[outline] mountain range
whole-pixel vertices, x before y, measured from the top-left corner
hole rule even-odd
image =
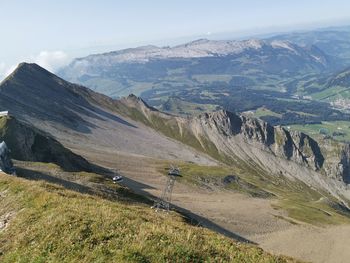
[[[274,127],[265,122],[246,115],[239,115],[223,110],[194,117],[183,118],[163,113],[149,106],[141,99],[133,95],[120,100],[115,100],[82,87],[65,81],[34,64],[23,63],[0,86],[0,110],[9,110],[13,116],[52,134],[64,143],[74,148],[81,144],[88,148],[115,148],[126,153],[168,159],[180,158],[187,161],[191,160],[197,163],[214,163],[218,161],[261,176],[283,177],[289,180],[298,180],[310,186],[328,192],[345,204],[350,197],[347,188],[350,178],[349,160],[350,152],[349,144],[336,143],[331,138],[318,142],[303,133],[290,131],[281,127]]]
[[[300,32],[295,32],[282,34],[278,34],[267,39],[274,42],[275,40],[282,41],[290,41],[298,45],[303,46],[308,46],[313,45],[315,46],[329,55],[337,58],[337,60],[343,61],[345,64],[349,63],[350,55],[349,49],[350,45],[349,36],[350,38],[350,32],[348,27],[341,28],[332,28],[316,30]]]
[[[254,81],[267,83],[278,76],[283,76],[287,78],[298,73],[319,72],[334,66],[335,62],[327,55],[315,46],[302,47],[287,41],[246,40],[242,41],[218,41],[202,39],[174,47],[165,47],[147,46],[94,55],[83,58],[76,59],[69,65],[58,72],[60,76],[70,81],[82,84],[106,95],[116,97],[133,92],[140,95],[152,89],[163,91],[171,89],[182,89],[190,85],[197,85],[203,81],[222,81],[231,80],[232,76],[241,75],[247,76]]]
[[[350,64],[347,59],[350,46],[346,39],[349,31],[342,28],[337,29],[317,30],[276,35],[265,39],[231,40],[213,40],[201,39],[173,47],[144,46],[88,56],[76,59],[69,65],[59,71],[58,75],[72,82],[89,87],[95,91],[116,98],[128,95],[132,93],[143,98],[148,104],[158,109],[183,115],[200,114],[217,109],[222,109],[239,113],[249,112],[273,125],[281,125],[298,129],[310,134],[314,134],[324,129],[328,130],[329,136],[341,141],[348,141],[349,128],[338,126],[349,119],[349,87],[343,79]],[[344,129],[340,134],[336,129]],[[300,126],[307,124],[311,127]]]
[[[76,222],[80,232],[75,234],[90,247],[105,237],[96,236],[101,228],[105,231],[104,221],[111,219],[111,214],[102,215],[99,206],[112,211],[116,205],[124,212],[112,212],[116,217],[127,218],[128,237],[134,228],[129,223],[133,221],[135,226],[146,224],[150,227],[145,234],[155,233],[154,214],[149,210],[150,202],[136,194],[141,194],[153,199],[159,195],[166,179],[164,175],[170,164],[179,165],[183,174],[174,191],[175,210],[182,213],[186,219],[238,240],[263,242],[255,235],[267,235],[267,241],[283,228],[300,227],[304,225],[337,224],[348,222],[349,215],[350,151],[349,143],[338,142],[327,136],[315,139],[303,133],[279,126],[274,126],[247,113],[238,114],[222,109],[215,109],[211,112],[185,117],[162,112],[146,103],[142,98],[132,95],[119,99],[114,99],[77,84],[70,83],[35,64],[21,63],[13,73],[0,84],[0,110],[9,110],[10,116],[1,118],[0,137],[5,140],[12,152],[19,177],[50,182],[34,184],[1,178],[9,187],[0,193],[10,205],[7,220],[27,221],[32,230],[25,236],[41,235],[35,222],[41,222],[47,210],[59,219],[58,210],[65,217],[63,225],[50,220],[50,231],[59,231],[70,236],[69,220]],[[163,253],[153,254],[149,241],[144,241],[142,247],[148,247],[143,254],[150,258],[165,258]],[[115,186],[111,181],[111,175],[116,173],[124,175],[123,186]],[[113,217],[116,233],[127,223]],[[6,255],[11,251],[11,240],[6,234],[4,240]],[[55,239],[50,255],[62,249]],[[177,215],[172,212],[167,219],[159,219],[158,224],[166,220],[174,221]],[[88,207],[90,217],[85,219],[80,209]],[[12,222],[8,229],[22,229],[18,224]],[[189,230],[189,226],[180,224],[175,229]],[[39,221],[29,219],[26,214],[35,214]],[[61,187],[84,193],[85,196],[65,190]],[[209,243],[212,237],[205,236],[201,240]],[[29,187],[33,190],[33,196],[25,193]],[[192,255],[194,247],[187,252],[196,259],[201,257]],[[40,205],[33,210],[31,202]],[[71,211],[72,216],[66,218],[67,210]],[[24,241],[20,235],[15,234],[16,239]],[[115,243],[115,236],[108,239]],[[26,251],[16,250],[20,255]],[[60,184],[61,189],[51,184]],[[100,215],[95,219],[93,213]],[[88,229],[87,236],[82,236]],[[45,244],[38,241],[41,247]],[[87,206],[82,205],[83,199]]]

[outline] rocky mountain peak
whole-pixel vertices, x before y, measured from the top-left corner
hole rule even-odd
[[[156,111],[158,110],[150,106],[141,98],[133,94],[131,94],[121,100],[124,104],[130,107],[135,107],[139,109],[144,110],[146,109],[152,111]]]
[[[237,137],[241,138],[242,140],[259,148],[269,152],[278,157],[296,162],[297,163],[307,166],[314,170],[318,170],[322,168],[324,161],[324,157],[317,142],[304,133],[295,131],[291,132],[280,126],[273,127],[263,120],[243,115],[238,115],[228,111],[221,110],[216,112],[204,114],[198,117],[202,126],[206,129],[216,130],[219,133],[223,135],[224,139],[228,141],[233,140]]]
[[[6,82],[15,80],[17,82],[23,84],[22,88],[29,87],[32,82],[39,82],[46,83],[49,81],[63,82],[65,81],[61,79],[55,75],[45,69],[34,63],[28,63],[24,62],[19,64],[15,70],[1,83],[1,87],[3,88],[6,86]]]
[[[12,73],[11,75],[16,77],[20,77],[22,75],[26,75],[30,74],[34,76],[36,75],[36,76],[40,74],[41,76],[44,75],[50,76],[52,77],[56,76],[47,70],[43,68],[37,64],[36,63],[32,63],[22,62],[17,67]]]

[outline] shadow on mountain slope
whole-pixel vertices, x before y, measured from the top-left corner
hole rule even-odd
[[[28,122],[28,116],[31,121],[56,123],[78,132],[85,133],[91,133],[92,129],[96,128],[96,121],[100,121],[111,120],[130,127],[137,128],[134,125],[111,113],[104,109],[105,104],[112,104],[113,100],[89,90],[87,88],[67,82],[35,64],[21,63],[13,73],[0,84],[0,109],[10,111],[11,115]],[[102,107],[95,106],[92,102],[98,103]]]

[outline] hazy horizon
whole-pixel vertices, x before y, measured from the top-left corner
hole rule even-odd
[[[235,1],[221,0],[214,3],[210,1],[177,1],[173,3],[167,3],[158,0],[147,3],[135,0],[126,2],[105,0],[103,5],[94,1],[79,1],[70,2],[66,0],[56,3],[31,0],[25,2],[5,0],[0,5],[1,9],[5,11],[0,18],[0,28],[2,35],[7,36],[2,43],[2,52],[0,58],[0,79],[6,76],[20,61],[35,62],[52,71],[68,63],[72,58],[102,52],[148,44],[163,45],[173,45],[201,38],[218,39],[231,39],[277,32],[284,32],[350,24],[348,12],[350,6],[349,2],[339,0],[318,2],[313,0],[306,3],[299,0],[288,3],[272,0],[262,2],[257,0],[245,1]]]

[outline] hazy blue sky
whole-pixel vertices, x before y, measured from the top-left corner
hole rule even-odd
[[[182,40],[206,36],[210,38],[221,32],[232,32],[232,37],[239,35],[233,32],[247,33],[255,33],[291,29],[299,29],[312,26],[326,26],[338,23],[346,23],[350,17],[350,0],[171,0],[72,0],[0,0],[0,31],[1,35],[0,70],[0,78],[12,67],[22,60],[38,62],[52,70],[68,61],[72,57],[85,55],[94,52],[108,51],[112,49],[149,43],[172,44]]]

